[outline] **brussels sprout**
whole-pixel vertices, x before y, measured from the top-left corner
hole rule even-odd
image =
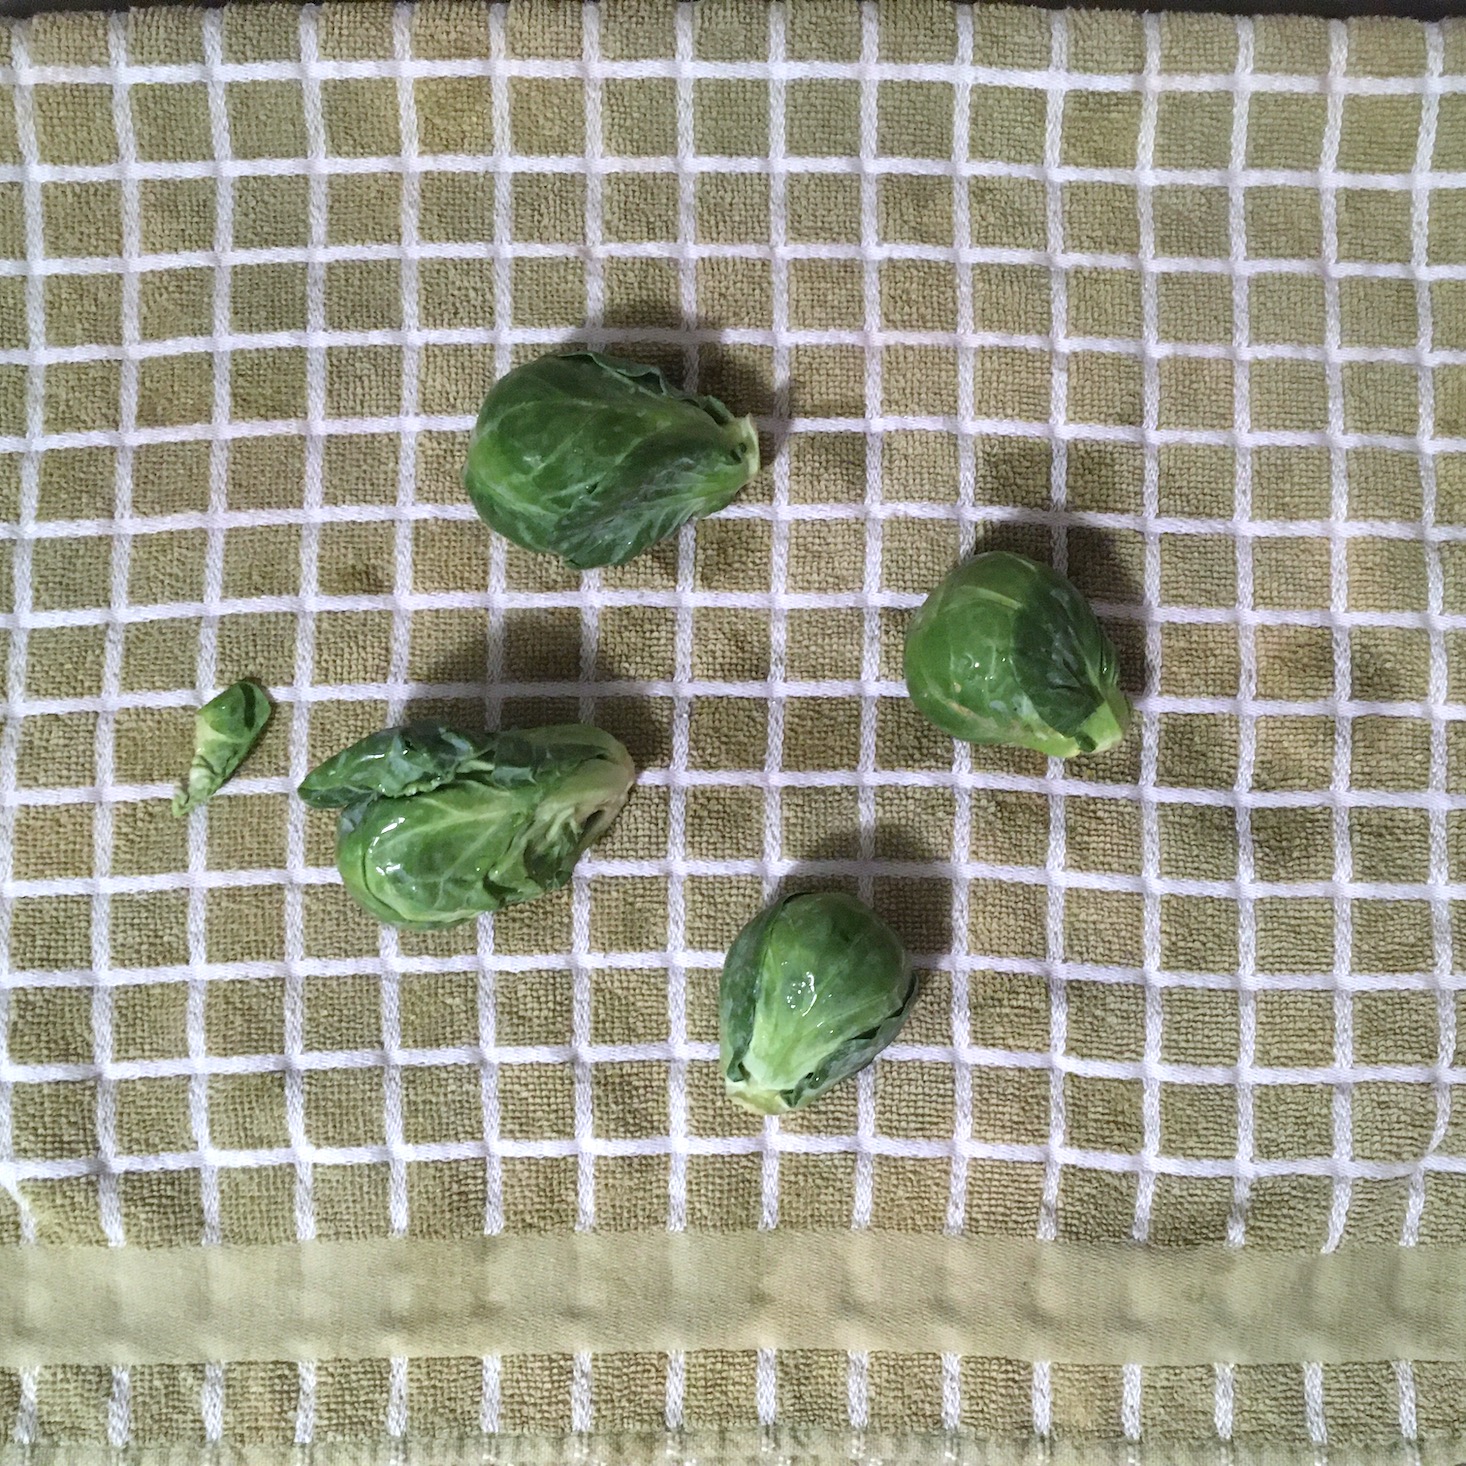
[[[1012,552],[988,552],[960,565],[930,594],[913,619],[905,644],[905,677],[913,702],[930,720],[955,737],[976,744],[1012,744],[1060,758],[1103,751],[1121,740],[1128,726],[1131,708],[1118,686],[1116,650],[1083,596],[1067,579],[1049,567]]]
[[[239,680],[199,709],[195,716],[195,751],[186,779],[172,797],[173,815],[182,817],[207,801],[232,775],[259,740],[273,711],[264,689],[253,680]]]
[[[565,885],[580,854],[605,831],[625,802],[636,773],[628,752],[615,738],[591,726],[569,725],[495,733],[466,732],[438,723],[419,723],[372,734],[313,769],[300,786],[301,798],[316,808],[338,808],[338,866],[347,890],[368,912],[385,923],[423,931],[445,928]]]
[[[750,418],[735,418],[716,398],[683,393],[668,384],[660,370],[592,352],[540,357],[507,373],[487,394],[474,428],[464,472],[464,484],[479,516],[506,537],[529,550],[559,554],[575,569],[621,564],[690,520],[724,507],[759,470],[759,444]]]
[[[835,1083],[867,1066],[901,1029],[918,988],[902,943],[884,922],[855,897],[836,891],[788,896],[764,910],[743,928],[727,954],[720,987],[720,1061],[728,1098],[747,1109],[771,1115],[804,1107]]]

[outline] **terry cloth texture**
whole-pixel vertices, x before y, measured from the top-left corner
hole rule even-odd
[[[148,1249],[497,1234],[755,1229],[902,1232],[1311,1253],[1466,1242],[1466,27],[1068,12],[909,1],[434,3],[43,17],[0,30],[0,539],[8,674],[0,762],[0,1243]],[[367,1442],[352,1459],[567,1459],[739,1459],[954,1458],[1158,1442],[1166,1461],[1298,1448],[1415,1460],[1466,1432],[1466,1364],[1369,1357],[1369,1317],[1354,1362],[1083,1363],[884,1350],[729,1348],[345,1359],[29,1365],[0,1372],[0,1433],[18,1442],[221,1443],[270,1459],[336,1440]],[[565,892],[440,936],[395,935],[352,907],[333,869],[333,823],[290,792],[316,759],[410,714],[494,725],[591,718],[626,741],[644,772],[632,803]],[[468,427],[496,372],[572,341],[650,361],[760,420],[767,468],[732,507],[622,568],[577,575],[490,535],[458,487]],[[914,606],[961,556],[1013,546],[1065,567],[1112,628],[1139,712],[1130,738],[1106,756],[1067,762],[951,743],[903,698],[901,635]],[[876,1066],[798,1117],[761,1122],[724,1103],[716,1067],[716,976],[727,941],[787,882],[855,889],[897,925],[927,975],[912,1021]],[[168,812],[200,701],[246,674],[270,686],[277,716],[239,778],[184,823]]]

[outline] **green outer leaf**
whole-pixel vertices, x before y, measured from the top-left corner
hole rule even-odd
[[[195,716],[195,751],[186,779],[173,796],[172,813],[181,817],[202,805],[230,778],[257,743],[271,717],[272,707],[263,686],[251,679],[240,679],[199,709]]]
[[[464,470],[464,485],[478,513],[494,528],[524,548],[561,555],[575,568],[622,563],[691,519],[724,507],[759,469],[758,439],[749,418],[735,418],[718,399],[685,393],[671,387],[658,369],[591,352],[540,357],[510,372],[489,391],[479,414]]]
[[[1010,552],[986,552],[957,567],[928,597],[912,621],[904,650],[908,691],[920,711],[950,735],[977,744],[1009,744],[1060,757],[1101,751],[1121,739],[1128,725],[1130,708],[1118,685],[1118,665],[1113,646],[1081,592],[1052,568]]]
[[[442,929],[557,888],[567,882],[581,853],[607,828],[625,802],[636,773],[628,753],[614,737],[586,724],[471,734],[442,724],[421,723],[372,735],[318,766],[301,786],[302,796],[317,807],[339,808],[337,865],[348,891],[370,914],[389,924],[423,930]]]
[[[486,759],[492,764],[495,735],[463,732],[439,723],[422,722],[385,730],[366,737],[314,768],[299,785],[299,795],[316,808],[340,808],[370,797],[393,797],[432,790],[453,777],[463,767]]]
[[[748,923],[729,949],[720,984],[720,1063],[729,1099],[759,1113],[779,1113],[805,1106],[835,1083],[869,1064],[899,1031],[915,999],[917,984],[900,940],[867,906],[843,892],[800,893],[778,901]]]

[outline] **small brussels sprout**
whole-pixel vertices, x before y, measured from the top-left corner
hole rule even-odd
[[[592,352],[538,357],[500,378],[485,398],[471,439],[464,474],[465,487],[479,515],[496,530],[528,550],[559,554],[575,569],[622,564],[687,521],[722,509],[759,470],[759,445],[751,419],[737,418],[716,398],[683,393],[669,385],[660,370]]]
[[[316,808],[338,808],[338,867],[348,892],[371,914],[387,924],[419,930],[443,929],[565,885],[580,854],[605,831],[625,802],[636,773],[628,752],[615,738],[591,726],[569,725],[495,733],[466,732],[438,723],[419,723],[372,734],[316,767],[300,785],[301,798]]]
[[[273,711],[264,689],[254,680],[239,680],[199,709],[195,716],[195,750],[187,777],[172,797],[173,815],[183,817],[207,801],[233,774],[258,741]]]
[[[906,639],[904,665],[909,696],[929,719],[952,736],[976,744],[1011,744],[1061,758],[1106,750],[1124,737],[1132,710],[1119,686],[1116,651],[1088,603],[1070,581],[1049,567],[1012,552],[988,552],[960,565],[929,595],[913,619]]]
[[[916,996],[917,984],[901,942],[888,926],[859,900],[841,891],[795,894],[774,903],[745,926],[728,951],[720,986],[720,1061],[728,1098],[758,1113],[773,1114],[805,1107],[832,1085],[868,1065],[897,1035]]]

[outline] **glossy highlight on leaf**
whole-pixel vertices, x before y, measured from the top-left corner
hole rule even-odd
[[[298,793],[312,807],[338,809],[338,866],[347,890],[368,912],[387,924],[419,930],[444,929],[565,885],[580,854],[606,830],[625,802],[636,773],[628,752],[614,737],[586,724],[493,732],[468,732],[440,723],[422,722],[371,734],[315,768],[302,783]]]
[[[803,1108],[840,1080],[863,1069],[893,1040],[906,1019],[917,992],[917,982],[899,938],[871,909],[843,891],[788,895],[767,908],[745,926],[728,951],[720,984],[720,1065],[729,1099],[758,1113],[774,1114]]]
[[[1104,751],[1124,737],[1132,712],[1119,684],[1116,650],[1087,602],[1071,582],[1050,567],[1013,553],[998,551],[982,554],[956,568],[928,597],[914,617],[905,643],[905,675],[910,696],[925,716],[952,736],[976,744],[1009,744],[1060,757]]]
[[[263,687],[251,679],[237,681],[198,710],[195,716],[195,750],[187,777],[172,798],[172,812],[181,817],[202,805],[230,778],[261,737],[273,710]]]
[[[463,482],[477,512],[489,525],[523,548],[560,555],[575,569],[621,564],[691,520],[723,508],[759,470],[759,443],[750,418],[734,416],[719,400],[673,389],[659,369],[592,352],[542,356],[513,370],[497,382],[484,400],[470,443]]]

